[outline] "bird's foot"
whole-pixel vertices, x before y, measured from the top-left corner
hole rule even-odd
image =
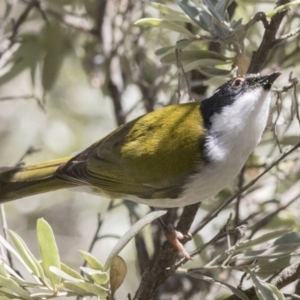
[[[192,237],[190,233],[184,234],[176,230],[175,226],[173,224],[169,224],[166,226],[164,226],[164,233],[167,239],[172,246],[179,251],[182,256],[190,260],[192,259],[188,252],[185,249],[182,243],[192,239]]]

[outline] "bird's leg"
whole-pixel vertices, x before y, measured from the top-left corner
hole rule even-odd
[[[191,258],[189,254],[185,249],[182,243],[188,241],[192,239],[192,235],[188,232],[187,234],[184,234],[176,230],[175,226],[174,225],[170,223],[167,225],[160,219],[162,218],[158,218],[159,223],[164,232],[164,234],[167,239],[172,246],[179,251],[180,254],[184,257],[188,259],[192,259]],[[156,210],[152,207],[149,208],[153,211],[155,211]]]

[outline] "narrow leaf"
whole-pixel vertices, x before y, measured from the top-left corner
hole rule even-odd
[[[71,276],[72,277],[77,279],[84,280],[84,278],[76,271],[72,269],[66,265],[62,263],[61,262],[61,267],[60,269],[64,272]]]
[[[206,281],[212,284],[217,284],[226,288],[230,290],[237,296],[241,299],[244,300],[249,300],[249,298],[240,290],[236,288],[225,282],[214,279],[210,277],[199,274],[192,272],[188,272],[189,275],[198,279]]]
[[[253,282],[254,287],[257,295],[260,300],[283,300],[285,299],[283,294],[274,286],[261,280],[252,272],[249,272],[250,276]]]
[[[175,47],[173,46],[167,46],[169,47],[164,47],[160,48],[155,51],[155,55],[159,56],[162,55],[166,54],[167,53],[171,50],[173,50],[174,52]]]
[[[164,215],[168,211],[164,211],[160,210],[159,211],[155,211],[150,213],[134,224],[118,242],[114,248],[113,248],[108,257],[104,266],[104,271],[107,271],[114,259],[127,244],[141,229],[154,220]]]
[[[177,19],[177,21],[189,22],[192,20],[189,18],[184,14],[171,8],[170,8],[163,4],[155,2],[150,2],[149,5],[158,10],[164,14],[169,15]]]
[[[108,293],[108,291],[107,289],[96,284],[93,284],[85,282],[65,282],[64,284],[67,289],[72,290],[76,292],[76,288],[78,288],[86,292],[86,295],[95,295],[99,296],[103,298],[107,297]]]
[[[208,77],[221,76],[223,77],[230,74],[231,72],[231,70],[219,69],[220,68],[208,67],[202,67],[198,69],[199,72]]]
[[[40,255],[42,260],[42,264],[44,271],[46,275],[50,280],[54,290],[56,290],[56,284],[60,284],[60,277],[57,276],[52,272],[48,269],[52,266],[60,268],[60,260],[58,250],[53,232],[49,224],[43,219],[39,219],[37,222],[37,236]]]
[[[111,292],[112,296],[115,294],[116,290],[120,287],[124,280],[127,273],[127,267],[125,262],[120,256],[116,256],[118,257],[115,257],[111,265],[110,270],[110,280]]]
[[[86,274],[95,282],[101,285],[104,284],[106,284],[108,282],[109,278],[108,274],[106,272],[102,272],[102,271],[89,268],[84,267],[80,267],[81,270]]]
[[[225,62],[220,60],[212,59],[200,59],[202,60],[197,60],[190,63],[184,64],[183,67],[184,71],[187,72],[199,68],[197,67],[210,66],[221,65],[228,64]]]
[[[215,52],[211,51],[201,50],[184,50],[182,51],[181,52],[180,59],[182,63],[186,63],[193,62],[196,60],[201,60],[210,59],[219,60],[223,62],[225,62],[229,59],[224,56]],[[161,62],[167,64],[171,63],[173,64],[177,64],[177,58],[174,52],[172,52],[167,54],[161,58]]]
[[[103,265],[91,254],[87,252],[83,251],[79,251],[80,253],[87,262],[90,267],[97,270],[103,270]]]
[[[28,248],[24,241],[23,241],[21,237],[12,231],[8,230],[8,233],[16,248],[18,252],[22,259],[33,274],[40,278],[44,278],[44,273],[39,263]]]
[[[84,280],[84,278],[80,279],[76,277],[70,275],[59,268],[52,266],[50,266],[49,269],[52,273],[56,275],[56,276],[65,280],[77,282],[83,282]]]
[[[209,14],[202,10],[199,10],[191,0],[178,0],[176,1],[181,8],[194,22],[195,23],[203,29],[209,32],[209,28],[212,18]]]
[[[242,249],[246,249],[251,247],[257,245],[264,243],[268,241],[282,236],[287,233],[291,232],[291,230],[283,229],[284,230],[280,230],[269,232],[251,240],[247,240],[240,243],[237,248],[236,250],[238,251]]]
[[[3,277],[5,276],[0,275],[0,286],[4,287],[12,291],[22,298],[26,300],[31,300],[30,294],[25,290],[23,288],[19,287],[17,283],[15,283],[12,279],[8,278]]]
[[[234,257],[233,260],[238,260],[267,259],[272,259],[276,258],[283,257],[291,253],[300,248],[300,243],[296,243],[294,244],[278,245],[264,249],[249,251],[244,252],[246,253],[242,253]]]
[[[45,91],[51,90],[57,78],[63,61],[65,48],[63,42],[65,37],[63,37],[62,26],[59,22],[52,22],[47,24],[41,34],[43,38],[44,58],[42,70],[42,84]]]
[[[189,37],[194,38],[194,35],[188,30],[184,27],[174,22],[160,19],[150,18],[143,18],[145,19],[141,19],[135,22],[134,25],[139,26],[143,26],[158,27],[164,29],[168,29],[172,31],[178,32],[184,34]]]

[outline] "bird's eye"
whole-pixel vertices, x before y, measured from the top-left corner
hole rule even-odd
[[[242,86],[243,82],[244,84],[245,78],[241,77],[239,77],[237,78],[233,81],[232,86],[234,88],[238,88],[238,87]]]

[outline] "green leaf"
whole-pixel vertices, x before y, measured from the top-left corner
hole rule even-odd
[[[181,8],[194,22],[195,23],[203,29],[209,32],[209,28],[211,24],[212,20],[212,18],[206,11],[200,10],[199,10],[191,0],[178,0],[176,1]]]
[[[38,37],[35,35],[23,35],[19,37],[23,39],[19,47],[13,54],[10,60],[7,62],[12,65],[9,71],[4,74],[4,75],[0,77],[0,86],[10,81],[17,76],[26,69],[35,67],[37,63],[39,57],[39,53],[40,49],[38,43]]]
[[[30,270],[33,274],[40,278],[44,279],[45,277],[43,270],[40,265],[36,258],[33,255],[25,243],[22,239],[22,238],[12,231],[8,229],[8,233],[15,246],[16,250],[17,248],[18,253],[26,265]]]
[[[134,25],[139,26],[143,26],[158,27],[164,29],[168,29],[172,31],[178,32],[184,34],[189,37],[194,38],[195,36],[188,30],[186,28],[171,21],[164,20],[160,19],[152,18],[143,18],[145,19],[141,19],[135,22]]]
[[[166,54],[167,53],[172,50],[173,52],[175,48],[175,46],[166,46],[168,47],[163,47],[158,49],[155,51],[155,55],[159,56],[162,55]]]
[[[80,278],[73,276],[59,268],[52,266],[50,266],[49,269],[50,271],[58,277],[59,277],[65,280],[77,282],[83,282],[84,280],[84,279],[79,273],[80,277]]]
[[[215,7],[215,9],[220,15],[224,17],[224,15],[229,5],[231,4],[232,0],[221,0],[223,1],[218,1]]]
[[[289,3],[284,4],[277,7],[266,15],[268,17],[266,18],[271,18],[275,15],[281,11],[290,7],[291,6],[297,5],[300,4],[300,0],[296,1],[293,1]]]
[[[168,211],[164,211],[160,210],[159,211],[155,211],[150,213],[135,223],[125,234],[118,242],[112,250],[109,255],[104,266],[104,271],[108,270],[108,269],[111,265],[114,259],[127,244],[141,229],[154,220],[164,215]]]
[[[229,64],[225,62],[220,60],[212,59],[200,59],[202,60],[197,60],[190,63],[184,64],[183,67],[184,71],[187,72],[193,70],[193,69],[197,69],[198,67],[209,66],[222,65],[227,64]]]
[[[79,251],[80,253],[87,262],[90,267],[94,269],[103,271],[103,265],[91,254],[87,252],[83,251]]]
[[[80,267],[81,270],[86,274],[95,282],[98,284],[102,285],[107,283],[109,279],[109,277],[107,273],[102,271],[89,268],[85,267]]]
[[[52,22],[46,25],[44,29],[41,33],[43,40],[44,57],[42,71],[42,84],[45,91],[47,92],[51,90],[57,78],[63,61],[65,49],[63,42],[65,38],[63,35],[61,23],[57,22]]]
[[[37,236],[40,255],[42,260],[42,264],[44,271],[46,275],[49,279],[52,285],[54,290],[56,290],[56,285],[60,284],[60,278],[56,276],[53,272],[51,272],[49,268],[52,266],[60,268],[60,260],[58,250],[53,232],[49,224],[42,218],[37,220]]]
[[[294,244],[279,245],[271,247],[270,247],[266,249],[247,251],[236,256],[231,260],[242,260],[263,259],[272,259],[286,256],[298,249],[300,248],[300,243],[296,243]]]
[[[150,2],[149,5],[158,10],[164,14],[172,16],[172,17],[176,18],[177,21],[188,22],[192,21],[184,14],[180,12],[170,8],[163,4],[155,2]]]
[[[222,17],[215,8],[213,4],[208,0],[202,0],[204,5],[205,5],[213,17],[221,23],[223,23],[223,21]]]
[[[284,230],[278,230],[270,232],[269,232],[251,240],[247,240],[240,243],[236,249],[236,251],[238,251],[242,249],[246,249],[251,247],[257,245],[264,243],[268,241],[282,236],[285,234],[290,232],[292,230],[286,229],[282,229]]]
[[[218,60],[224,62],[225,62],[229,59],[224,56],[218,53],[212,51],[202,50],[183,50],[180,55],[180,59],[182,63],[188,63],[193,62],[197,60],[204,60],[209,59]],[[175,53],[173,52],[174,53],[169,53],[162,57],[161,60],[162,63],[171,64],[177,64],[177,59]]]
[[[84,278],[76,271],[72,269],[63,263],[61,263],[61,269],[60,267],[61,271],[62,271],[74,278],[82,280],[84,280]]]
[[[4,296],[0,296],[0,300],[11,300],[11,298]]]
[[[108,293],[108,291],[107,289],[96,284],[93,284],[85,282],[65,282],[64,285],[66,288],[72,291],[73,291],[79,295],[95,295],[99,296],[103,298],[107,297]]]
[[[8,278],[9,277],[6,271],[4,262],[2,261],[0,261],[0,275],[1,275],[6,278]]]
[[[254,287],[257,295],[260,300],[283,300],[285,299],[283,294],[274,286],[261,280],[252,272],[249,272],[250,276],[253,282]]]
[[[222,76],[223,77],[230,74],[231,72],[231,70],[220,69],[212,67],[202,67],[198,69],[199,72],[208,77]]]
[[[22,298],[26,300],[32,300],[29,293],[25,290],[23,288],[19,287],[17,283],[15,283],[12,279],[4,277],[5,276],[0,275],[0,286],[3,287],[4,287],[12,291],[16,294]]]
[[[127,273],[127,267],[125,262],[120,256],[116,256],[118,257],[115,257],[111,265],[110,270],[110,280],[111,292],[112,296],[115,294],[116,290],[120,287],[124,280]]]
[[[188,274],[198,279],[206,281],[212,284],[216,284],[224,287],[230,290],[241,299],[244,300],[249,300],[245,293],[244,293],[240,290],[225,282],[218,280],[214,279],[210,277],[195,273],[196,272],[188,271]]]

